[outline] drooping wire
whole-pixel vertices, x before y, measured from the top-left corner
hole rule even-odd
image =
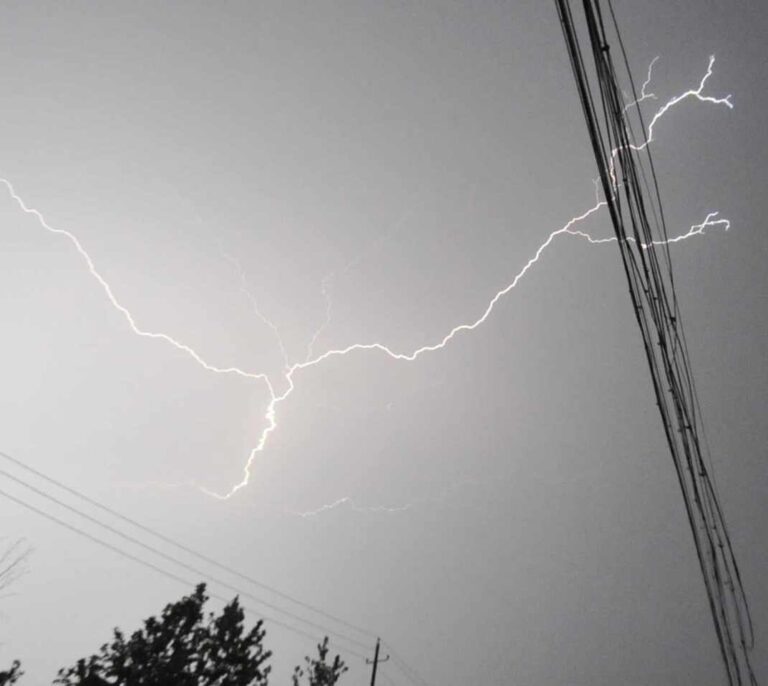
[[[0,477],[10,480],[99,527],[155,555],[192,573],[260,604],[291,619],[349,644],[366,650],[368,646],[364,643],[321,624],[303,617],[243,590],[232,584],[203,571],[137,538],[101,521],[97,518],[81,511],[46,492],[3,470],[0,470]],[[115,551],[121,550],[116,546],[105,543],[100,539],[87,535],[92,540],[97,541]],[[0,494],[22,504],[19,499],[1,491]],[[171,572],[165,574],[178,581],[187,582]],[[41,510],[24,503],[30,509],[43,515]],[[79,529],[67,524],[67,528],[80,533],[84,533]],[[127,553],[124,555],[136,561],[141,559]],[[151,563],[145,563],[157,571],[159,567]],[[49,518],[61,523],[58,518],[43,514]],[[272,619],[272,621],[283,626],[290,626]],[[344,646],[350,653],[349,647]]]
[[[180,550],[277,596],[349,629],[371,638],[377,637],[374,633],[287,594],[192,548],[183,544],[168,536],[119,512],[72,487],[61,482],[5,452],[0,451],[0,456],[20,468],[70,494],[92,506]]]
[[[118,546],[114,545],[39,508],[20,498],[0,489],[0,496],[5,498],[43,517],[48,520],[73,532],[121,556],[156,572],[183,585],[188,588],[194,587],[195,583],[151,562],[129,552]],[[315,642],[317,641],[317,637],[297,627],[275,618],[246,605],[242,605],[244,610],[254,616]],[[210,596],[218,601],[226,603],[228,599],[218,593],[206,591]],[[366,656],[346,647],[345,651],[364,661]]]
[[[637,323],[640,329],[657,403],[684,502],[705,586],[720,650],[730,684],[757,683],[749,657],[754,642],[753,627],[743,583],[709,464],[700,402],[697,395],[675,287],[659,184],[648,144],[649,136],[639,107],[636,112],[642,134],[642,144],[638,145],[621,99],[618,78],[611,55],[600,0],[582,0],[593,63],[592,76],[586,68],[569,0],[555,0],[575,81],[628,284]],[[635,99],[636,91],[613,8],[608,0],[613,27]],[[599,98],[594,96],[591,82],[596,81]]]
[[[400,656],[388,642],[382,641],[382,645],[385,645],[393,663],[408,680],[410,682],[416,686],[430,686],[430,684],[411,666]]]

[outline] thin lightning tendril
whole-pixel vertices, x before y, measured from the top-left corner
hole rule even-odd
[[[394,515],[409,511],[418,506],[441,504],[458,492],[464,492],[469,488],[485,488],[493,484],[497,484],[505,477],[497,476],[496,478],[478,479],[464,479],[442,488],[432,495],[424,495],[404,504],[392,506],[378,505],[363,505],[351,497],[346,496],[312,510],[304,511],[285,511],[289,514],[306,519],[313,518],[341,508],[346,508],[354,512],[360,513]]]
[[[249,483],[257,455],[264,450],[270,436],[277,427],[276,413],[278,405],[290,396],[295,387],[293,376],[297,372],[317,365],[331,358],[344,356],[357,351],[379,351],[394,360],[413,362],[422,355],[442,349],[458,334],[475,330],[489,318],[498,302],[511,291],[538,261],[543,253],[559,236],[568,235],[587,240],[591,244],[603,244],[616,241],[616,237],[596,238],[575,227],[597,213],[607,203],[597,197],[594,205],[582,213],[571,218],[565,225],[551,233],[514,277],[512,281],[493,296],[480,316],[469,323],[462,323],[454,327],[436,343],[422,346],[410,352],[397,352],[382,343],[357,343],[315,355],[312,349],[330,321],[331,305],[329,292],[331,277],[326,277],[320,285],[326,306],[326,317],[309,342],[305,361],[291,364],[277,326],[260,312],[255,298],[248,289],[245,273],[235,258],[225,255],[238,271],[242,291],[249,299],[256,315],[275,334],[284,362],[284,381],[288,388],[278,395],[268,374],[244,370],[235,366],[218,366],[204,359],[196,350],[166,333],[143,329],[129,310],[118,298],[77,237],[69,231],[51,226],[40,211],[27,205],[7,179],[0,177],[0,181],[24,213],[34,216],[45,230],[68,239],[84,261],[90,274],[101,287],[111,305],[119,312],[136,335],[144,338],[162,341],[188,356],[208,372],[235,376],[264,383],[270,398],[264,417],[265,425],[243,468],[243,478],[225,493],[218,493],[203,487],[198,487],[206,494],[221,500],[229,499]],[[697,88],[686,91],[670,99],[655,113],[648,126],[646,142],[631,146],[634,151],[642,151],[653,139],[654,126],[670,109],[686,99],[693,98],[701,102],[724,105],[732,109],[731,95],[719,98],[702,94],[706,84],[712,73],[715,57],[710,55],[708,67]],[[692,226],[689,231],[665,242],[675,243],[704,233],[707,227],[721,227],[727,231],[731,224],[716,212],[710,212],[701,224]],[[354,509],[389,512],[404,511],[411,508],[412,503],[390,509],[383,506],[360,508],[350,497],[343,497],[332,503],[306,513],[294,513],[303,516],[313,516],[344,505]],[[647,77],[637,101],[628,104],[625,110],[657,96],[645,92],[651,80],[653,66],[658,58],[654,58],[649,67]],[[655,241],[652,245],[662,245],[665,241]]]
[[[715,55],[710,55],[707,71],[700,81],[698,88],[689,90],[672,98],[666,103],[655,113],[648,126],[647,133],[647,138],[645,142],[639,146],[632,146],[632,149],[639,151],[643,150],[653,139],[653,130],[655,125],[666,113],[670,109],[684,100],[692,97],[702,102],[720,105],[724,105],[730,109],[734,109],[730,94],[721,98],[702,95],[707,81],[713,75],[713,68],[715,61]]]
[[[411,215],[411,210],[406,210],[389,228],[382,233],[361,253],[349,261],[340,271],[327,274],[321,281],[321,293],[325,306],[325,316],[323,321],[311,337],[308,345],[305,361],[311,360],[314,354],[314,348],[320,337],[330,325],[333,307],[331,296],[332,288],[338,277],[342,277],[357,267],[369,253],[378,248],[394,233],[400,230]]]
[[[290,366],[289,357],[278,326],[269,318],[261,312],[257,299],[249,289],[247,276],[239,260],[222,250],[221,253],[224,258],[233,265],[239,277],[240,289],[241,293],[246,297],[256,318],[269,328],[273,332],[281,354],[281,358],[286,369]]]
[[[657,96],[653,93],[647,93],[646,91],[652,79],[652,73],[654,65],[661,58],[657,56],[650,62],[647,73],[646,78],[641,87],[640,95],[637,99],[627,104],[624,108],[624,113],[626,113],[630,108],[640,106],[638,105],[648,99],[657,99]]]
[[[346,507],[354,512],[365,513],[380,513],[391,514],[404,512],[410,510],[414,505],[410,503],[400,506],[360,506],[350,497],[342,497],[333,502],[323,505],[316,509],[302,512],[288,511],[288,513],[302,518],[313,518],[339,508]]]
[[[330,325],[331,321],[332,307],[332,302],[329,288],[330,289],[333,282],[334,275],[332,274],[323,278],[321,282],[321,292],[325,305],[325,317],[322,323],[314,333],[308,343],[305,361],[311,360],[314,354],[314,347],[326,328]]]

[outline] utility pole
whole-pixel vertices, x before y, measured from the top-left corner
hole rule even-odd
[[[376,679],[377,669],[379,662],[385,662],[389,660],[391,656],[387,655],[386,657],[380,659],[379,655],[380,651],[380,638],[377,638],[375,649],[374,658],[373,660],[366,660],[366,664],[371,664],[372,666],[371,686],[375,686]]]

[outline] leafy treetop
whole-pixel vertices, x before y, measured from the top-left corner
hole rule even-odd
[[[78,661],[74,667],[60,670],[54,683],[66,686],[169,686],[267,686],[270,667],[265,664],[272,654],[262,646],[265,633],[262,620],[246,633],[243,626],[244,614],[237,598],[233,599],[217,617],[212,612],[205,618],[202,605],[208,600],[204,584],[199,584],[193,594],[166,606],[159,618],[151,617],[144,622],[144,626],[128,638],[116,628],[112,642],[103,645],[98,654]]]

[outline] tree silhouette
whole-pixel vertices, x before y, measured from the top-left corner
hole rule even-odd
[[[31,551],[23,539],[18,539],[5,548],[0,555],[0,592],[4,591],[26,572],[26,563]],[[0,686],[7,686],[15,683],[23,673],[20,669],[19,661],[14,661],[10,669],[5,671],[0,671]]]
[[[20,665],[19,661],[14,661],[10,670],[0,672],[0,686],[9,686],[10,684],[14,684],[23,673],[20,669]]]
[[[244,614],[237,598],[226,605],[219,616],[210,613],[206,620],[202,607],[208,599],[204,584],[199,584],[193,594],[166,606],[159,618],[151,617],[144,622],[144,627],[127,638],[119,629],[115,629],[113,641],[102,646],[98,654],[79,660],[74,667],[60,670],[54,683],[69,686],[183,686],[266,686],[271,668],[265,664],[272,654],[261,645],[265,635],[261,620],[247,634],[243,627]]]
[[[308,657],[305,658],[306,666],[306,673],[308,680],[308,686],[332,686],[338,682],[342,674],[347,671],[347,667],[338,654],[335,657],[332,663],[327,663],[327,656],[329,651],[328,642],[329,642],[327,635],[321,644],[317,645],[319,658],[315,659]],[[293,686],[301,686],[301,681],[305,671],[301,667],[297,666],[294,671],[293,678]]]

